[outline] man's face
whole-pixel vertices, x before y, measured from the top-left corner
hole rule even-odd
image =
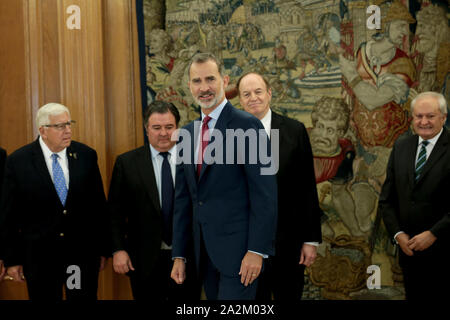
[[[421,53],[426,53],[433,50],[437,44],[436,41],[435,26],[430,22],[419,20],[418,21],[416,31],[416,35],[417,35],[419,39],[417,45],[417,50]]]
[[[255,74],[250,74],[242,78],[238,88],[239,92],[239,97],[241,106],[248,112],[252,114],[256,117],[261,120],[266,114],[269,109],[272,95],[271,89],[267,89],[266,85],[263,79],[259,75]]]
[[[409,30],[408,28],[409,26],[407,22],[403,20],[395,20],[391,22],[389,29],[389,37],[392,43],[398,46],[402,45],[404,37],[408,34]]]
[[[43,140],[52,152],[57,153],[70,146],[71,140],[72,131],[70,126],[66,125],[64,128],[46,127],[42,127],[38,129]],[[47,123],[50,125],[67,123],[71,120],[67,112],[57,115],[53,116],[49,116],[50,123]]]
[[[337,126],[337,122],[334,120],[326,120],[319,116],[317,121],[312,129],[310,133],[311,139],[311,145],[314,155],[319,156],[329,156],[334,155],[338,151],[339,147],[338,139],[340,130],[338,130]]]
[[[203,109],[208,109],[217,107],[225,98],[224,89],[228,86],[229,77],[225,76],[222,78],[215,62],[211,60],[209,60],[203,63],[192,63],[189,74],[189,81],[188,85],[192,95],[197,104]]]
[[[162,152],[166,152],[172,148],[177,141],[171,141],[172,134],[177,128],[175,117],[171,112],[163,113],[158,113],[154,112],[149,118],[146,128],[147,135],[149,142],[157,151]]]
[[[444,125],[446,120],[446,114],[442,114],[439,108],[438,101],[433,97],[425,97],[415,102],[413,113],[413,128],[416,134],[417,134],[425,140],[431,139],[438,134]]]

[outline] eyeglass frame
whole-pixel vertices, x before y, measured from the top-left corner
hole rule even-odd
[[[51,128],[55,128],[55,129],[60,131],[65,130],[67,126],[71,127],[72,125],[76,123],[76,121],[74,120],[70,120],[70,121],[62,123],[54,124],[43,125],[43,127]]]

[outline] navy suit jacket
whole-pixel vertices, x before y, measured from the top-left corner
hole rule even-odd
[[[234,164],[225,164],[226,154],[232,151],[225,148],[227,146],[226,129],[241,129],[245,131],[248,129],[265,130],[260,121],[252,115],[236,109],[228,102],[222,111],[214,128],[222,133],[224,140],[215,145],[224,147],[223,155],[224,163],[203,164],[200,177],[197,178],[196,165],[193,160],[195,155],[194,141],[198,139],[198,128],[196,128],[197,137],[194,133],[194,125],[199,126],[199,122],[192,122],[185,127],[191,138],[191,146],[190,163],[182,163],[177,166],[175,198],[174,210],[173,257],[186,257],[186,241],[193,229],[194,244],[197,266],[199,266],[201,238],[203,238],[206,250],[212,262],[220,272],[229,276],[238,276],[242,260],[248,250],[270,255],[274,255],[274,247],[277,217],[277,188],[275,175],[261,175],[261,170],[264,166],[258,160],[256,164],[250,164],[248,160],[249,150],[254,144],[250,145],[247,139],[244,150],[246,158],[245,164],[236,164],[239,152],[236,143],[234,147]],[[270,143],[265,134],[266,144]],[[217,142],[211,140],[210,145]]]

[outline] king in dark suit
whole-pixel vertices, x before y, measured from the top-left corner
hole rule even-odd
[[[273,294],[275,300],[301,300],[304,284],[304,272],[305,266],[309,266],[315,261],[317,248],[321,240],[320,211],[316,187],[312,151],[307,132],[303,124],[295,120],[280,115],[270,110],[270,104],[272,92],[267,81],[259,74],[251,72],[244,75],[238,80],[237,85],[241,105],[248,112],[260,119],[269,135],[272,130],[278,130],[279,136],[279,166],[277,174],[278,196],[278,225],[277,230],[275,256],[269,258],[266,268],[261,277],[258,290],[258,299],[269,300]]]
[[[156,101],[149,105],[144,115],[145,127],[149,143],[141,147],[118,156],[114,168],[109,193],[108,202],[110,213],[112,236],[113,266],[116,273],[129,275],[134,298],[138,300],[158,301],[169,300],[198,300],[200,296],[200,287],[196,278],[195,266],[192,262],[188,264],[187,280],[182,286],[178,286],[171,280],[170,275],[172,267],[172,241],[173,187],[175,176],[175,167],[176,151],[175,140],[171,140],[172,133],[178,128],[180,116],[176,107],[172,104],[160,101]],[[169,181],[165,182],[165,160],[169,171]],[[192,246],[188,244],[188,259],[192,260]]]
[[[450,283],[448,272],[448,265],[444,262],[448,256],[450,247],[450,203],[448,198],[450,187],[450,136],[448,131],[444,126],[447,115],[447,104],[444,97],[440,94],[432,92],[426,92],[418,95],[411,103],[412,123],[415,134],[403,136],[396,141],[392,150],[388,164],[386,177],[379,200],[379,209],[388,232],[400,248],[399,253],[399,262],[403,272],[406,297],[408,300],[443,299],[448,296],[448,290]]]
[[[206,295],[209,300],[223,299],[242,300],[255,298],[258,278],[263,264],[263,257],[274,254],[274,242],[276,226],[277,197],[275,171],[267,175],[271,169],[263,166],[258,156],[255,162],[249,161],[249,156],[256,156],[249,150],[260,142],[270,149],[269,142],[260,121],[251,115],[236,109],[226,100],[224,92],[229,80],[228,76],[223,75],[220,62],[212,54],[204,53],[194,56],[188,68],[190,91],[202,110],[201,129],[198,121],[189,124],[183,129],[187,132],[180,144],[190,137],[188,144],[193,152],[184,151],[182,158],[187,160],[177,166],[174,218],[173,255],[175,259],[171,277],[178,283],[183,283],[185,274],[185,266],[186,242],[193,229],[195,256],[202,276]],[[239,131],[260,137],[251,144],[247,140],[241,144],[232,143],[235,136],[228,134]],[[207,161],[208,155],[218,157],[211,161]],[[222,147],[226,147],[226,152],[220,152]],[[263,169],[269,169],[266,173]]]
[[[38,139],[12,153],[7,159],[1,207],[1,223],[2,233],[6,242],[4,260],[8,275],[18,282],[26,279],[30,300],[61,300],[64,285],[67,299],[83,299],[95,300],[97,296],[98,274],[107,253],[107,238],[105,224],[106,202],[95,150],[83,144],[71,140],[73,122],[68,109],[61,104],[51,103],[39,108],[36,119],[40,134]]]

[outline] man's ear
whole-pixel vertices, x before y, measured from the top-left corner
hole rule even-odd
[[[39,133],[41,137],[45,138],[47,137],[46,133],[45,128],[41,126],[39,129]]]
[[[226,76],[223,76],[224,85],[224,89],[226,89],[229,83],[230,79],[228,75],[224,75]]]

